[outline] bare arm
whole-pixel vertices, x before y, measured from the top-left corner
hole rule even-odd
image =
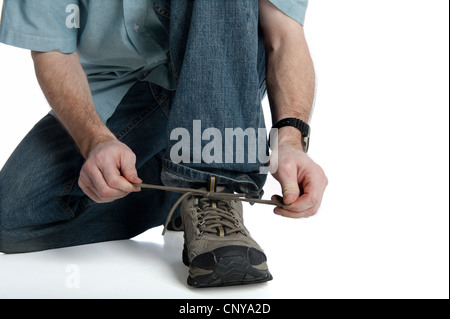
[[[315,87],[315,73],[312,61],[306,41],[303,27],[285,14],[267,0],[259,0],[261,25],[267,56],[267,85],[270,104],[274,123],[282,119],[293,117],[309,122],[314,101]],[[296,128],[284,127],[279,130],[278,153],[274,154],[278,160],[278,171],[272,175],[282,184],[283,198],[279,196],[273,196],[278,200],[282,199],[285,203],[291,206],[287,209],[276,208],[275,213],[283,216],[296,218],[307,217],[316,214],[320,206],[328,181],[322,169],[316,164],[302,151],[301,134]],[[303,189],[303,195],[299,190]]]
[[[286,117],[295,117],[301,119],[306,122],[310,120],[312,106],[314,101],[315,87],[315,72],[304,33],[303,26],[287,16],[267,0],[260,0],[261,20],[261,24],[263,31],[266,50],[268,58],[267,69],[267,83],[273,119],[274,123]]]
[[[56,52],[33,52],[32,53],[37,78],[44,94],[58,119],[73,138],[81,153],[87,159],[80,174],[79,185],[87,195],[97,202],[108,202],[121,198],[134,191],[139,191],[130,184],[132,183],[140,183],[135,167],[135,156],[127,146],[119,142],[113,134],[100,119],[96,111],[86,76],[76,53],[68,54],[63,54]]]
[[[43,92],[57,117],[73,138],[83,156],[87,158],[93,146],[101,142],[110,141],[116,138],[103,123],[99,117],[95,109],[87,79],[81,66],[77,53],[67,54],[63,54],[56,52],[41,53],[32,51],[32,55],[35,66],[36,75]]]

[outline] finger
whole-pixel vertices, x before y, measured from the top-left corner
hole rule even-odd
[[[121,163],[120,172],[123,174],[121,175],[131,183],[138,184],[142,184],[142,180],[138,177],[138,174],[136,168],[136,160],[134,156],[128,155],[123,158]]]
[[[278,195],[273,195],[271,198],[272,201],[276,201],[283,202],[283,197]]]
[[[135,188],[127,178],[128,177],[138,181],[143,182],[137,178],[137,172],[135,168],[135,164],[136,160],[134,153],[130,151],[122,151],[117,159],[113,160],[108,157],[106,161],[102,162],[101,169],[103,175],[105,180],[109,187],[114,189],[119,190],[127,194],[138,191],[140,190],[136,187]]]
[[[92,189],[99,197],[107,202],[110,202],[124,197],[130,193],[120,189],[109,186],[104,176],[100,170],[96,170],[89,175],[92,181],[93,185]]]
[[[141,184],[143,181],[138,177],[138,173],[136,167],[136,158],[134,154],[129,152],[126,153],[121,156],[120,170],[122,175],[125,179],[131,183],[136,184]],[[136,188],[134,188],[134,191],[136,191]]]
[[[312,178],[306,178],[303,182],[305,185],[304,190],[304,194],[298,198],[295,202],[284,208],[276,208],[274,211],[275,214],[287,217],[294,218],[301,218],[310,217],[316,214],[321,204],[323,197],[324,192],[326,187],[328,183],[326,177],[315,176]],[[280,200],[281,196],[275,195],[271,198],[274,200]]]
[[[314,195],[308,194],[305,193],[297,199],[294,203],[290,204],[290,206],[284,209],[294,212],[302,212],[317,206],[320,204],[320,200],[315,198]]]
[[[100,204],[105,202],[99,197],[98,196],[90,187],[85,187],[83,190],[84,193],[91,199],[95,202]]]
[[[283,202],[288,205],[294,203],[298,199],[300,195],[300,191],[297,174],[297,167],[294,165],[286,165],[283,167],[279,167],[278,172],[278,180],[281,185],[283,196]]]
[[[85,194],[96,203],[102,203],[104,202],[92,188],[93,183],[92,182],[89,177],[81,173],[78,183],[79,186],[84,193]]]
[[[283,208],[284,213],[282,215],[282,211],[278,210],[275,209],[274,212],[278,215],[287,216],[289,211],[289,213],[297,214],[302,213],[315,207],[315,203],[308,198],[310,197],[306,195],[302,195],[298,200],[288,206]],[[272,195],[272,200],[278,201],[282,200],[282,197],[278,195],[274,195],[273,197]],[[276,212],[279,211],[278,213]]]
[[[300,218],[305,217],[309,217],[317,213],[318,209],[321,205],[322,200],[324,191],[324,188],[320,186],[320,183],[317,185],[305,188],[305,193],[301,196],[293,203],[288,207],[274,211],[276,214],[287,217]]]
[[[274,213],[277,215],[289,218],[299,219],[302,218],[306,218],[311,217],[317,214],[318,208],[312,208],[305,211],[299,212],[295,212],[281,208],[278,207],[274,209]]]
[[[124,178],[121,174],[116,165],[106,165],[103,169],[102,173],[107,186],[113,189],[121,192],[125,195],[138,190],[134,187],[126,178]]]

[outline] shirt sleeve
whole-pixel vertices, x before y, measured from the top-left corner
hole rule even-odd
[[[298,22],[302,25],[304,25],[306,12],[308,5],[308,0],[270,0],[271,2],[287,15],[292,18]]]
[[[45,52],[58,51],[62,53],[71,53],[76,51],[77,45],[78,29],[79,13],[78,0],[4,0],[3,6],[2,17],[0,23],[0,42],[14,46],[35,51]]]

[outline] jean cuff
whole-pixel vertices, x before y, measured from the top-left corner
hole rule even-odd
[[[237,193],[254,194],[258,194],[257,198],[262,195],[263,187],[267,178],[267,175],[257,172],[253,173],[247,173],[223,170],[213,169],[210,171],[206,168],[199,169],[195,168],[192,168],[182,164],[177,164],[166,158],[163,160],[163,167],[161,175],[161,179],[164,185],[169,186],[196,188],[205,187],[209,178],[213,176],[216,177],[217,183],[219,185],[227,186]]]

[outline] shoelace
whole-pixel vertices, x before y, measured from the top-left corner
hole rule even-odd
[[[222,237],[239,232],[244,233],[240,220],[235,216],[233,208],[225,201],[211,201],[207,198],[202,197],[200,198],[196,198],[194,207],[197,209],[197,217],[199,222],[198,227],[201,235],[204,233],[208,233],[215,234]]]
[[[202,231],[216,233],[215,228],[219,227],[218,223],[218,219],[222,217],[221,226],[229,226],[232,232],[241,231],[236,228],[234,215],[231,212],[224,208],[223,203],[231,200],[258,204],[262,204],[283,207],[289,206],[279,201],[257,199],[252,197],[258,196],[255,194],[239,194],[229,193],[211,192],[200,189],[184,188],[145,184],[134,184],[134,186],[143,189],[151,189],[179,193],[183,194],[173,205],[167,217],[162,235],[165,235],[166,231],[175,211],[184,199],[191,195],[203,197],[199,200],[204,203],[207,201],[214,201],[219,202],[218,207],[209,206],[204,208],[204,212],[208,212],[208,216],[204,217],[202,222],[204,222]]]

